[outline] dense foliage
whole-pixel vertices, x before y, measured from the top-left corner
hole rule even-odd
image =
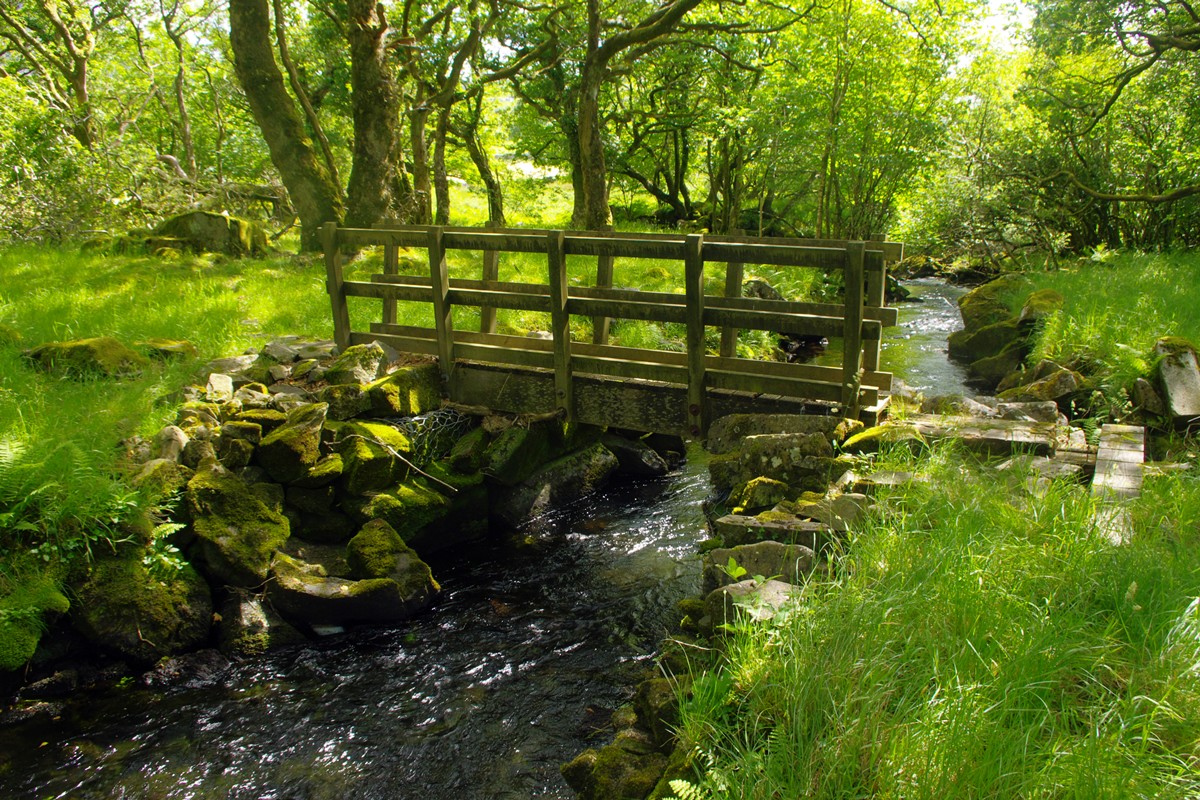
[[[711,229],[841,237],[887,231],[930,249],[993,260],[1028,249],[1161,248],[1200,241],[1200,159],[1192,132],[1200,121],[1197,19],[1187,2],[1079,3],[1043,0],[1027,8],[1033,21],[999,45],[988,39],[982,2],[846,0],[750,3],[733,0],[595,0],[530,5],[511,1],[385,4],[315,0],[179,0],[128,3],[39,0],[0,9],[0,217],[6,238],[56,240],[149,223],[186,208],[203,207],[269,218],[276,233],[299,219],[308,229],[330,217],[365,225],[388,216],[418,222],[505,220],[505,209],[539,180],[570,179],[574,200],[566,223],[601,227],[616,213]],[[463,208],[462,180],[487,196],[486,208]]]

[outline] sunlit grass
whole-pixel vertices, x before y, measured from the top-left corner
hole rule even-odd
[[[1154,479],[1134,507],[1135,535],[1129,546],[1114,548],[1092,524],[1093,501],[1084,487],[1056,483],[1042,498],[1021,490],[1022,475],[1007,476],[985,466],[963,470],[958,458],[942,451],[919,463],[897,454],[891,465],[932,471],[931,483],[887,497],[877,518],[850,538],[846,555],[831,578],[810,581],[796,607],[775,625],[744,628],[729,640],[724,674],[724,695],[685,703],[680,737],[694,748],[700,781],[713,797],[1194,797],[1200,789],[1200,547],[1200,480],[1190,476]]]

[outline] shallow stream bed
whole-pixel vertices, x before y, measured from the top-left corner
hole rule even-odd
[[[701,505],[711,489],[702,454],[692,453],[685,468],[662,480],[617,486],[542,520],[524,532],[431,562],[444,593],[434,610],[396,628],[358,630],[233,666],[214,687],[153,692],[136,684],[68,704],[60,719],[0,729],[0,798],[373,798],[439,800],[486,798],[572,798],[558,767],[588,746],[603,744],[608,713],[629,699],[634,684],[653,669],[652,653],[677,622],[675,603],[699,587],[698,542],[707,536]],[[926,302],[901,305],[901,325],[891,330],[882,361],[914,387],[930,393],[962,392],[962,371],[945,361],[945,336],[961,325],[954,300],[961,291],[929,280],[909,284]]]

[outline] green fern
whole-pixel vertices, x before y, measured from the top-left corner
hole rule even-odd
[[[674,795],[666,800],[711,800],[710,794],[703,788],[686,780],[680,779],[674,779],[669,781],[670,787]]]

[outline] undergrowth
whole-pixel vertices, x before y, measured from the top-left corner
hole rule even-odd
[[[872,521],[851,537],[831,576],[811,578],[797,603],[770,625],[742,625],[726,640],[724,665],[716,672],[699,675],[683,705],[679,736],[692,753],[698,778],[675,786],[677,796],[758,798],[1135,797],[1196,797],[1200,785],[1200,479],[1184,475],[1154,478],[1132,510],[1134,536],[1128,545],[1116,548],[1095,528],[1091,495],[1081,486],[1058,482],[1032,495],[1026,473],[974,464],[951,449],[938,449],[919,462],[899,451],[880,458],[880,467],[925,470],[932,480],[883,496]]]

